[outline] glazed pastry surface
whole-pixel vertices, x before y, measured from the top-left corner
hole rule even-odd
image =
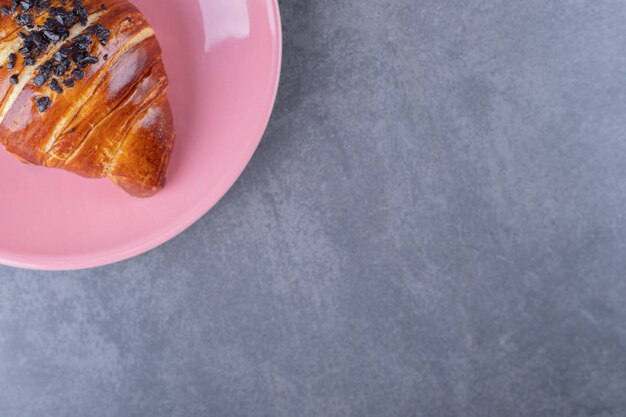
[[[0,140],[7,151],[26,163],[67,170],[88,178],[108,178],[131,195],[146,198],[164,188],[167,170],[175,139],[172,116],[166,92],[168,84],[160,47],[153,30],[138,9],[126,0],[55,0],[31,0],[3,7],[0,14]]]

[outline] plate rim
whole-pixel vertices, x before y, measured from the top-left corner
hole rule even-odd
[[[149,252],[159,247],[180,235],[196,223],[216,206],[240,178],[256,152],[266,131],[275,107],[282,74],[283,54],[283,37],[282,18],[278,0],[266,0],[271,2],[276,34],[277,62],[275,78],[272,80],[273,86],[271,93],[270,105],[264,110],[265,114],[258,128],[256,135],[258,139],[252,142],[251,149],[247,151],[240,166],[234,170],[234,174],[226,179],[217,187],[218,191],[204,201],[182,221],[173,223],[171,229],[153,236],[148,236],[144,241],[139,241],[131,247],[120,249],[112,249],[109,254],[106,250],[95,253],[84,255],[68,264],[67,259],[60,259],[54,256],[38,255],[28,255],[29,259],[16,253],[0,250],[0,264],[11,267],[31,270],[48,271],[76,271],[90,269],[114,264],[125,261]]]

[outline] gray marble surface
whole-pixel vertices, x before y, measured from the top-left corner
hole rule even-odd
[[[283,0],[285,67],[277,107],[263,143],[243,177],[215,209],[184,234],[151,253],[114,266],[73,273],[39,273],[0,267],[0,413],[1,417],[318,416],[608,417],[626,415],[626,4],[621,0],[472,0]]]

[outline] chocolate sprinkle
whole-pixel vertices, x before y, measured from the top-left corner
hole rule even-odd
[[[18,84],[19,82],[19,76],[16,74],[12,75],[11,76],[9,79],[10,83],[14,85]]]
[[[99,41],[102,45],[106,45],[108,42],[110,35],[110,31],[105,28],[105,27],[98,23],[90,28],[91,32],[96,34],[97,37]]]
[[[9,58],[9,62],[6,65],[7,69],[12,69],[15,67],[16,59],[17,61],[17,56],[13,53],[11,53],[8,58]]]
[[[88,18],[88,13],[84,7],[80,6],[74,9],[74,13],[79,17],[81,25],[84,26],[88,25],[87,24]]]
[[[40,12],[49,8],[51,5],[50,1],[46,0],[39,0],[36,5],[36,8],[37,12]]]
[[[21,26],[33,26],[34,24],[34,15],[32,14],[21,14],[16,16],[15,21]]]
[[[63,93],[63,90],[60,85],[57,79],[55,77],[50,83],[50,87],[53,91],[58,93],[61,94]]]
[[[69,60],[64,60],[55,67],[55,74],[60,77],[66,75],[64,74],[68,71],[70,64]]]
[[[84,76],[84,71],[80,70],[81,69],[77,69],[73,71],[72,72],[72,76],[75,80],[80,81]]]
[[[44,64],[44,65],[39,67],[39,72],[37,76],[33,79],[33,83],[37,86],[40,87],[45,84],[48,80],[51,74],[51,70],[50,66],[48,66]]]
[[[44,112],[48,109],[51,104],[51,101],[49,97],[41,97],[35,100],[39,111],[43,113]]]

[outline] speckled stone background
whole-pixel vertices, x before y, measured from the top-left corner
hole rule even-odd
[[[186,233],[151,253],[114,266],[73,273],[39,273],[0,267],[0,417],[254,416],[621,417],[626,415],[626,5],[623,0],[472,0],[282,0],[286,61],[277,107],[261,147],[243,177],[219,205]]]

